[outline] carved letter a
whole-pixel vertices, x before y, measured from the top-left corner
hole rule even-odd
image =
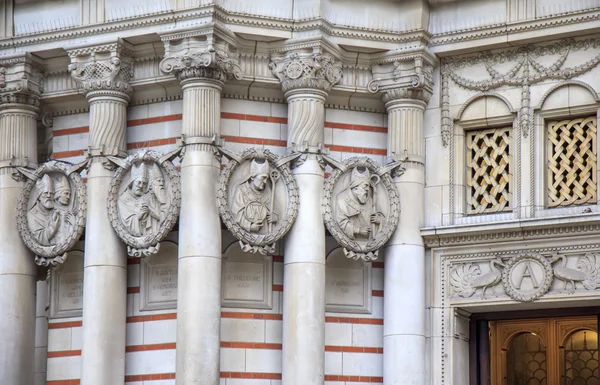
[[[533,287],[537,289],[539,286],[534,275],[529,261],[525,262],[524,261],[525,267],[518,281],[518,285],[516,285],[516,289],[521,289],[521,286],[523,281],[525,277],[530,278],[533,284]]]

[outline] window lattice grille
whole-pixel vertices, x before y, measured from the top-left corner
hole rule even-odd
[[[469,190],[468,199],[468,214],[474,214],[491,213],[511,210],[512,175],[511,170],[511,128],[490,129],[475,131],[467,133],[467,183]]]
[[[548,177],[548,206],[553,207],[592,203],[597,201],[596,125],[596,117],[590,117],[570,120],[554,121],[548,123],[548,164],[549,168]]]

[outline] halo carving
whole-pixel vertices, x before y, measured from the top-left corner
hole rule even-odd
[[[17,208],[17,223],[19,232],[26,246],[36,255],[35,263],[40,266],[48,267],[60,265],[67,259],[67,251],[74,247],[84,231],[86,215],[86,192],[83,180],[78,173],[68,173],[69,164],[58,161],[50,161],[42,165],[32,174],[35,178],[28,180],[18,201]]]
[[[502,279],[503,285],[507,294],[516,301],[525,302],[529,302],[533,301],[547,293],[552,284],[553,278],[553,270],[549,261],[543,255],[532,253],[526,253],[514,256],[508,262],[502,272]],[[523,287],[524,283],[527,286]]]
[[[160,243],[168,234],[176,222],[179,214],[181,203],[181,191],[179,174],[171,161],[167,160],[161,161],[161,154],[154,151],[143,150],[124,159],[125,167],[118,168],[111,182],[107,204],[109,217],[112,227],[121,239],[127,244],[128,254],[135,257],[146,256],[158,253]]]
[[[324,220],[326,227],[339,244],[343,247],[347,258],[362,259],[369,261],[377,259],[379,249],[387,242],[398,225],[400,210],[399,194],[389,174],[383,171],[376,162],[366,157],[353,157],[344,162],[345,170],[335,169],[326,182],[322,204]]]
[[[268,254],[274,252],[274,244],[290,230],[296,218],[298,210],[298,190],[295,179],[287,165],[278,163],[279,157],[267,150],[251,148],[246,150],[241,154],[239,163],[233,159],[222,170],[219,179],[217,200],[221,217],[226,226],[239,241],[243,251],[253,253]]]

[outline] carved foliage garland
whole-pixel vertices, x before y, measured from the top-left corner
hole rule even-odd
[[[274,244],[290,230],[297,216],[299,200],[296,182],[284,158],[281,159],[274,154],[267,150],[251,148],[243,152],[238,159],[231,159],[221,172],[218,187],[217,200],[222,220],[227,227],[240,242],[241,249],[247,252],[265,254],[274,253]]]
[[[164,239],[177,221],[181,203],[180,177],[174,165],[167,159],[157,152],[144,150],[137,153],[125,159],[123,165],[118,168],[111,182],[108,199],[108,214],[112,227],[121,239],[128,245],[128,255],[138,257],[158,253],[160,242]]]
[[[271,60],[269,67],[282,84],[283,91],[286,92],[292,89],[303,88],[317,88],[328,92],[331,88],[341,80],[343,73],[341,63],[329,54],[313,53],[312,56],[302,55],[296,52],[292,52],[284,60]]]
[[[387,170],[382,168],[370,158],[364,157],[357,157],[346,160],[343,168],[336,168],[326,181],[322,204],[324,220],[326,227],[339,244],[343,246],[345,254],[349,258],[371,261],[377,259],[379,249],[388,241],[398,224],[400,211],[399,194]]]
[[[530,86],[548,79],[557,80],[569,80],[590,70],[600,63],[600,53],[588,60],[580,64],[568,67],[563,67],[571,52],[584,51],[600,48],[600,39],[596,38],[581,40],[565,40],[542,46],[526,46],[513,50],[494,53],[488,51],[465,57],[445,59],[442,66],[442,123],[441,127],[444,145],[448,145],[451,132],[451,121],[447,118],[449,110],[448,78],[462,88],[482,92],[486,92],[506,85],[521,87],[521,106],[518,116],[518,120],[524,136],[527,137],[533,123],[532,114]],[[482,80],[473,80],[458,74],[458,70],[483,64],[490,78]],[[542,64],[544,57],[556,57],[551,64]],[[496,67],[510,65],[507,71],[500,72]]]
[[[80,238],[84,230],[86,214],[86,199],[85,186],[81,177],[78,173],[70,173],[68,164],[56,161],[51,161],[40,166],[34,173],[26,174],[30,179],[26,184],[17,206],[17,223],[20,234],[26,246],[36,255],[35,262],[41,266],[56,266],[64,262],[67,256],[67,251],[71,249]]]

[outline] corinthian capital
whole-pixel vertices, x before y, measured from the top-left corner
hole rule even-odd
[[[273,73],[280,81],[284,92],[294,89],[305,88],[315,88],[326,92],[330,91],[332,87],[340,81],[342,76],[342,67],[340,62],[335,60],[332,55],[313,50],[297,50],[287,52],[283,55],[274,53],[271,56],[271,61],[269,66]]]
[[[180,81],[192,78],[205,78],[212,79],[224,82],[229,78],[242,79],[243,74],[241,68],[238,63],[238,55],[230,51],[229,44],[221,41],[214,41],[212,37],[202,36],[191,36],[183,37],[176,35],[163,37],[163,41],[165,45],[165,56],[160,65],[161,71],[167,74],[174,74],[179,77]]]
[[[86,94],[93,91],[112,91],[120,94],[132,92],[130,82],[133,78],[133,62],[131,58],[131,52],[120,43],[115,43],[101,46],[81,48],[67,51],[72,61],[68,68],[73,78],[78,82],[81,89]]]
[[[383,97],[384,102],[397,99],[414,99],[428,102],[432,94],[433,84],[433,61],[421,55],[415,55],[408,57],[383,60],[373,65],[373,79],[367,85],[368,90],[373,93],[380,92],[384,92]]]
[[[44,88],[44,73],[38,69],[40,63],[36,62],[32,56],[28,54],[24,54],[14,57],[0,60],[0,104],[9,104],[16,103],[29,105],[33,107],[40,107],[40,97]]]

